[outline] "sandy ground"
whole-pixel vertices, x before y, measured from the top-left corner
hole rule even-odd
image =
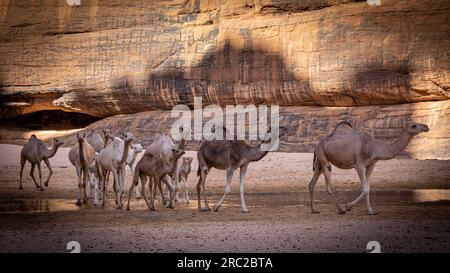
[[[312,154],[284,153],[272,153],[259,162],[250,165],[246,179],[246,204],[252,212],[248,214],[241,214],[238,191],[238,171],[234,176],[232,192],[219,212],[197,212],[195,185],[197,181],[195,171],[197,167],[195,152],[188,152],[187,156],[194,156],[193,171],[190,176],[191,203],[187,205],[179,203],[174,210],[164,208],[157,202],[157,212],[149,212],[143,201],[132,198],[131,211],[114,209],[112,198],[105,208],[93,207],[90,203],[79,207],[74,204],[77,192],[75,171],[67,159],[68,148],[60,149],[55,157],[50,160],[55,172],[45,192],[37,192],[29,175],[30,165],[25,166],[24,191],[18,191],[19,161],[20,146],[0,144],[0,252],[67,252],[66,243],[74,240],[80,242],[82,252],[297,252],[365,252],[367,243],[374,240],[380,242],[382,252],[419,252],[450,251],[450,161],[425,160],[394,160],[378,163],[373,176],[371,204],[379,214],[375,216],[366,215],[365,203],[361,202],[352,211],[339,216],[324,192],[323,177],[318,182],[317,206],[321,214],[311,214],[308,205],[307,185],[312,174]],[[358,195],[360,186],[354,170],[341,170],[333,168],[333,184],[342,205]],[[206,184],[211,207],[220,197],[225,187],[225,172],[213,170],[208,177]],[[44,178],[48,176],[48,170],[44,167]],[[131,178],[127,172],[127,188]]]

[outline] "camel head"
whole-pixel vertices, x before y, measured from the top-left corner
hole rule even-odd
[[[429,131],[429,127],[426,124],[416,123],[410,120],[405,120],[404,119],[403,124],[408,133],[412,135],[416,135],[423,132],[427,132]]]
[[[186,142],[184,138],[177,143],[178,144],[177,147],[173,147],[172,150],[175,157],[177,159],[181,158],[185,153],[185,148]]]
[[[102,132],[104,139],[108,139],[112,137],[111,130],[109,129],[103,129]]]
[[[134,137],[132,133],[128,132],[126,132],[121,135],[121,136],[123,139],[125,143],[131,143],[129,142],[133,141]]]
[[[143,151],[143,148],[140,143],[135,143],[133,144],[132,144],[130,148],[133,150],[135,154],[137,154]]]
[[[55,146],[59,146],[58,147],[64,144],[64,141],[63,140],[58,138],[54,138],[53,141]]]
[[[81,132],[83,133],[78,132],[76,137],[77,137],[78,142],[84,142],[86,137],[86,132]]]
[[[193,157],[183,157],[183,164],[184,162],[187,166],[191,166],[192,160],[193,162]]]

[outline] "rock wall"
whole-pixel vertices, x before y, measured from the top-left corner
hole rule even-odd
[[[352,120],[357,127],[368,131],[382,141],[392,141],[399,133],[400,120],[407,117],[429,124],[431,131],[413,141],[404,155],[417,158],[450,158],[449,131],[449,69],[450,35],[449,26],[450,2],[446,0],[411,1],[381,0],[380,6],[369,6],[366,1],[346,0],[314,0],[300,1],[278,0],[201,0],[183,1],[81,0],[81,6],[69,6],[64,0],[2,0],[0,6],[0,119],[12,118],[37,111],[59,110],[86,114],[99,118],[110,117],[87,127],[95,130],[108,126],[117,130],[132,130],[145,145],[146,134],[153,130],[167,131],[172,121],[168,110],[177,104],[186,104],[192,107],[194,96],[201,96],[205,105],[252,104],[281,105],[282,123],[293,129],[280,150],[310,152],[316,141],[330,132],[340,120]],[[14,131],[2,129],[0,133],[0,142],[24,142],[30,131]]]
[[[39,110],[60,109],[65,111],[80,112],[100,117],[159,109],[169,109],[180,103],[192,105],[194,96],[202,96],[206,104],[276,104],[284,106],[348,106],[390,104],[449,99],[449,20],[450,2],[446,0],[410,1],[382,0],[380,6],[370,6],[364,1],[324,0],[296,1],[280,0],[230,1],[208,0],[184,1],[81,0],[81,6],[69,6],[64,0],[10,1],[5,0],[0,3],[0,74],[1,117],[10,117]]]
[[[420,134],[414,138],[401,156],[409,158],[424,159],[450,159],[449,145],[450,127],[450,100],[437,102],[424,102],[385,106],[337,107],[319,107],[315,106],[285,107],[280,107],[280,125],[285,126],[289,129],[289,134],[281,139],[281,144],[278,151],[289,152],[313,152],[316,143],[325,136],[331,133],[337,124],[342,121],[350,121],[355,128],[368,132],[378,140],[387,143],[392,143],[400,134],[402,127],[402,121],[407,117],[417,122],[426,123],[430,128],[430,132]],[[150,143],[151,135],[160,130],[168,134],[176,118],[171,117],[170,111],[157,110],[127,115],[119,115],[103,119],[88,126],[85,130],[100,133],[103,128],[110,128],[115,135],[129,131],[133,133],[137,141],[146,146]],[[51,139],[55,136],[63,138],[67,147],[76,144],[76,130],[55,133],[46,131],[17,131],[0,129],[0,142],[24,145],[32,133],[51,143]],[[202,142],[193,140],[188,142],[188,149],[196,150]]]

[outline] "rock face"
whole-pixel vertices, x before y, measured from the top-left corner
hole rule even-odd
[[[88,114],[98,117],[168,108],[180,103],[192,105],[194,96],[202,96],[205,104],[277,104],[283,106],[348,106],[390,104],[449,99],[449,41],[448,20],[450,2],[446,0],[381,1],[380,6],[369,6],[365,1],[333,0],[300,1],[296,3],[286,0],[225,1],[213,0],[179,1],[137,1],[81,0],[81,6],[70,6],[63,0],[22,1],[0,2],[0,69],[1,117],[9,117],[41,110],[57,109]]]
[[[450,2],[446,0],[411,1],[381,0],[381,5],[369,6],[366,1],[346,0],[310,0],[304,1],[274,0],[209,0],[141,1],[81,0],[81,5],[69,5],[63,0],[5,0],[0,2],[0,119],[9,119],[39,111],[60,110],[85,114],[100,118],[123,114],[135,115],[112,117],[89,126],[95,130],[105,125],[119,130],[130,129],[145,145],[145,134],[153,130],[168,130],[172,121],[169,109],[178,104],[192,105],[196,96],[202,97],[204,105],[264,104],[281,106],[282,123],[293,129],[281,150],[310,152],[315,142],[333,129],[338,121],[351,119],[357,127],[370,131],[378,139],[390,141],[398,135],[401,118],[408,117],[430,124],[431,132],[417,138],[408,148],[409,156],[419,158],[450,158],[449,131],[449,69],[450,35],[449,26]],[[12,142],[15,134],[2,129],[0,142]]]
[[[427,124],[431,130],[414,137],[402,155],[403,157],[421,159],[450,159],[450,151],[449,147],[450,139],[450,100],[437,102],[424,102],[385,106],[337,107],[329,107],[325,108],[314,106],[292,107],[280,107],[280,125],[288,127],[289,131],[288,135],[282,138],[280,147],[278,151],[289,152],[313,152],[316,143],[325,136],[331,133],[337,124],[342,121],[350,121],[355,128],[368,132],[378,140],[387,144],[393,143],[402,131],[402,122],[406,117],[414,121]],[[174,122],[177,118],[171,117],[170,111],[163,111],[159,110],[127,115],[119,115],[103,119],[92,124],[85,129],[88,132],[92,131],[100,133],[102,129],[109,128],[116,135],[129,131],[133,133],[137,141],[146,146],[150,143],[151,136],[158,130],[169,133]],[[32,134],[37,134],[40,138],[50,141],[54,134],[48,135],[45,131],[41,132],[30,131],[26,133],[7,130],[0,130],[0,142],[24,145]],[[67,131],[56,136],[64,138],[66,147],[76,144],[76,131]],[[201,141],[188,141],[188,149],[197,149]]]

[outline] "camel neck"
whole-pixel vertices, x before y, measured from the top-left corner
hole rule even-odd
[[[45,156],[46,158],[50,158],[54,156],[56,153],[59,147],[58,145],[54,144],[53,144],[52,148],[50,150],[46,149],[45,150]]]
[[[122,158],[120,162],[122,164],[126,163],[127,158],[128,156],[129,150],[129,146],[131,142],[123,141],[124,145],[123,153]]]
[[[412,135],[408,133],[406,129],[404,130],[403,130],[399,137],[393,144],[389,145],[385,145],[383,144],[377,153],[376,158],[380,160],[386,160],[391,159],[399,155],[406,147],[409,143],[412,138]]]
[[[261,145],[259,145],[255,147],[249,147],[248,152],[248,159],[251,161],[257,161],[261,159],[267,155],[268,151],[261,151]]]

